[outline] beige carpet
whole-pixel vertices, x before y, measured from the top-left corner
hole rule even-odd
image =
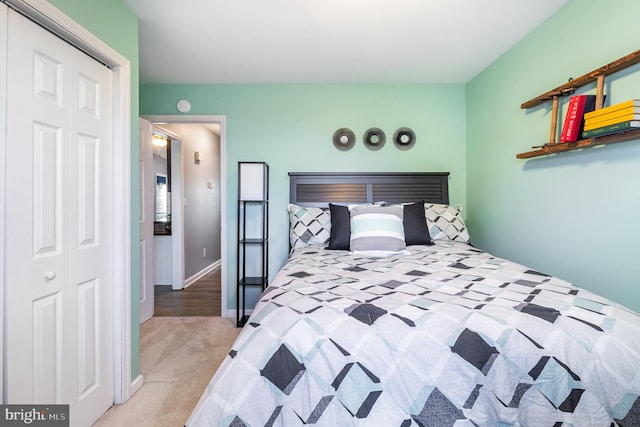
[[[141,371],[145,383],[130,400],[121,405],[114,406],[97,421],[93,426],[104,427],[136,426],[171,427],[183,426],[213,374],[226,355],[240,331],[234,325],[232,320],[219,317],[155,317],[141,325]]]

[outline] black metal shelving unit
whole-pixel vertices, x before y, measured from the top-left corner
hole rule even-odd
[[[268,216],[269,208],[268,193],[269,165],[264,162],[238,162],[238,217],[237,274],[236,321],[237,327],[245,326],[249,316],[246,312],[246,293],[248,287],[260,287],[262,292],[268,285]]]

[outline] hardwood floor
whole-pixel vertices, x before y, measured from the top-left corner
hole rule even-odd
[[[221,316],[221,271],[219,267],[183,290],[177,291],[172,290],[170,286],[154,286],[154,292],[155,301],[154,310],[154,316]]]

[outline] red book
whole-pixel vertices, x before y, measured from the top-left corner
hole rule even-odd
[[[560,138],[560,142],[573,142],[578,140],[580,133],[581,124],[584,113],[587,97],[587,95],[575,95],[570,98],[566,116]]]

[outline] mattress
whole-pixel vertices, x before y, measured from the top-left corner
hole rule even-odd
[[[490,254],[462,242],[439,240],[432,246],[408,246],[405,253],[387,257],[368,257],[312,245],[295,250],[261,297],[244,329],[207,387],[186,425],[191,426],[291,426],[306,424],[341,426],[493,426],[497,425],[578,426],[640,425],[640,316],[633,311],[565,281]]]

